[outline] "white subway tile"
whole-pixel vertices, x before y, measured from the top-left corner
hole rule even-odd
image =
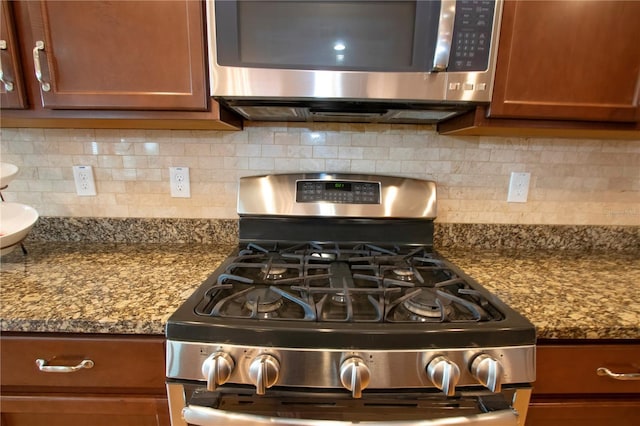
[[[313,146],[313,158],[338,158],[338,146]]]
[[[320,123],[249,123],[245,130],[236,132],[106,129],[0,129],[2,160],[15,162],[23,172],[3,194],[9,200],[31,203],[41,214],[63,216],[164,217],[206,217],[235,218],[237,183],[240,176],[277,172],[308,171],[333,171],[392,174],[436,180],[439,186],[439,222],[631,224],[638,222],[638,216],[628,213],[637,210],[640,186],[640,149],[637,141],[620,141],[534,138],[456,137],[437,135],[432,126]],[[508,180],[511,171],[529,171],[532,175],[529,202],[521,204],[505,203]],[[192,199],[171,199],[168,188],[168,166],[191,167]],[[93,165],[99,194],[95,197],[77,197],[70,168],[78,164]]]

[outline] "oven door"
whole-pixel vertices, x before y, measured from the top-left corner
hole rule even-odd
[[[346,426],[350,425],[385,426],[401,425],[432,426],[458,425],[523,426],[531,391],[530,387],[505,389],[500,393],[491,393],[487,391],[460,391],[453,397],[447,397],[438,392],[418,392],[414,390],[386,392],[367,392],[359,399],[353,399],[350,393],[321,390],[270,389],[265,396],[257,396],[252,388],[220,388],[214,392],[209,392],[201,386],[191,384],[167,383],[172,426],[196,425],[201,426],[256,426],[260,425],[315,426]]]

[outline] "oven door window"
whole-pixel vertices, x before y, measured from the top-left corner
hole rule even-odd
[[[295,419],[304,424],[322,425],[325,421],[343,423],[371,422],[376,425],[392,425],[396,422],[405,422],[431,420],[433,425],[439,425],[438,421],[449,421],[453,418],[463,419],[466,425],[517,425],[517,416],[511,408],[508,401],[509,393],[501,394],[461,392],[455,397],[446,397],[438,393],[408,391],[400,393],[394,392],[365,393],[361,399],[353,399],[350,394],[329,391],[309,390],[304,392],[296,391],[270,389],[266,395],[256,396],[253,390],[222,388],[215,392],[208,392],[201,388],[190,391],[185,389],[191,397],[187,399],[188,405],[184,412],[187,422],[191,417],[194,425],[227,425],[246,424],[251,425],[289,423]]]
[[[226,66],[305,70],[303,69],[351,71],[412,72],[428,72],[432,66],[437,38],[440,2],[434,1],[378,1],[374,2],[344,1],[243,1],[215,0],[215,32],[218,64]]]

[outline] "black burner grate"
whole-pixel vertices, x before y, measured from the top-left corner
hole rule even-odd
[[[472,284],[454,272],[426,246],[394,246],[384,247],[368,244],[342,245],[331,243],[308,243],[285,246],[274,244],[270,247],[251,243],[246,245],[216,278],[215,284],[211,286],[195,309],[196,314],[203,316],[268,320],[335,322],[482,322],[502,320],[503,316],[492,304],[482,291],[473,288]]]

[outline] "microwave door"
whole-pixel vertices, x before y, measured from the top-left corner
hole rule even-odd
[[[217,39],[217,63],[222,66],[276,69],[311,70],[399,72],[432,72],[437,44],[440,49],[437,63],[442,64],[444,36],[445,31],[450,35],[455,1],[393,1],[389,2],[373,1],[230,1],[215,1],[215,28]],[[443,17],[442,10],[449,10]]]

